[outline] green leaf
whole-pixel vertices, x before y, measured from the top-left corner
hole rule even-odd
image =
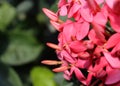
[[[33,2],[29,0],[24,0],[26,1],[23,1],[18,5],[16,9],[18,13],[27,13],[33,6]]]
[[[68,20],[67,19],[67,16],[60,16],[60,19],[64,21]]]
[[[54,79],[57,84],[57,86],[73,86],[73,83],[72,82],[68,82],[64,79],[63,74],[64,73],[57,73],[54,78]]]
[[[56,0],[52,6],[50,8],[52,11],[57,12],[58,8],[57,3],[58,5],[58,0]]]
[[[15,8],[11,6],[11,5],[7,3],[3,3],[0,7],[0,30],[2,31],[6,30],[5,29],[11,22],[14,18],[16,13]]]
[[[45,14],[41,13],[40,12],[37,16],[37,20],[40,24],[45,23],[49,22],[48,21],[48,19]]]
[[[35,60],[41,52],[43,50],[43,46],[37,43],[34,37],[33,36],[32,34],[31,36],[31,31],[23,31],[17,30],[9,34],[10,42],[8,46],[8,47],[5,52],[1,57],[2,58],[0,58],[2,62],[10,65],[22,65],[30,62]]]
[[[23,86],[21,81],[18,75],[12,68],[8,67],[7,66],[0,63],[0,86]]]
[[[53,78],[54,76],[54,75],[48,68],[42,67],[36,67],[32,69],[30,74],[33,85],[34,86],[56,86],[56,84]]]

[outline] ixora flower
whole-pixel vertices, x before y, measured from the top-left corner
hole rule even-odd
[[[56,12],[51,11],[45,8],[43,8],[43,12],[50,18],[50,23],[54,26],[57,31],[59,31],[58,40],[58,44],[48,43],[46,44],[50,47],[56,50],[56,53],[58,57],[59,61],[51,60],[43,60],[42,63],[48,65],[59,65],[59,67],[52,70],[55,72],[63,72],[64,74],[64,78],[68,80],[71,80],[73,73],[79,81],[83,84],[89,86],[96,86],[97,82],[100,81],[102,86],[103,85],[118,86],[120,85],[120,36],[120,10],[118,9],[120,5],[119,6],[120,1],[118,0],[110,0],[112,1],[106,0],[59,0],[58,5],[58,11]],[[64,21],[60,19],[60,16],[67,16],[67,19]],[[93,83],[93,78],[95,78],[94,82]]]
[[[108,14],[110,21],[111,26],[116,32],[120,32],[120,8],[119,10],[120,6],[120,0],[114,0],[108,1],[110,0],[106,0],[106,5],[108,6],[107,10],[108,8],[109,16]]]

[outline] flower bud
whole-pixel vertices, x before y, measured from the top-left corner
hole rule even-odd
[[[45,8],[42,9],[45,14],[52,20],[54,21],[58,21],[58,17],[57,14],[56,14],[53,12]]]

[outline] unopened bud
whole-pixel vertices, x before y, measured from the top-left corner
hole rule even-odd
[[[65,66],[61,66],[61,67],[53,69],[54,72],[62,72],[68,69],[70,67]]]
[[[56,14],[53,12],[45,8],[42,9],[45,14],[52,20],[54,21],[58,21],[58,17],[57,14]]]
[[[47,47],[48,46],[52,48],[57,50],[61,50],[61,49],[58,45],[51,43],[47,43]]]
[[[57,31],[59,31],[60,25],[58,22],[54,21],[51,20],[50,22]]]
[[[54,60],[44,60],[40,63],[48,65],[55,65],[62,64],[62,62]]]

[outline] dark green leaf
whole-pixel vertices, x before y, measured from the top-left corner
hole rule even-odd
[[[1,56],[2,63],[3,62],[7,64],[14,65],[21,65],[35,60],[38,56],[42,50],[43,48],[43,46],[38,44],[35,39],[31,34],[31,31],[27,32],[29,31],[23,31],[18,30],[14,31],[15,32],[9,34],[10,42],[7,49],[6,48],[6,52]]]
[[[3,3],[0,7],[0,30],[4,31],[4,30],[11,22],[15,16],[16,12],[14,6],[13,8],[10,4],[6,3]]]
[[[54,79],[58,85],[59,86],[73,86],[73,83],[72,82],[68,82],[64,79],[63,74],[64,73],[57,73],[54,78]]]
[[[26,0],[24,1],[17,6],[17,8],[16,8],[18,13],[25,13],[29,11],[33,6],[33,5],[32,1],[28,0]]]
[[[56,0],[52,6],[51,5],[51,10],[55,12],[57,12],[58,8],[57,3],[58,5],[58,0]]]
[[[4,65],[0,63],[0,86],[23,86],[21,81],[17,73],[11,68]]]

